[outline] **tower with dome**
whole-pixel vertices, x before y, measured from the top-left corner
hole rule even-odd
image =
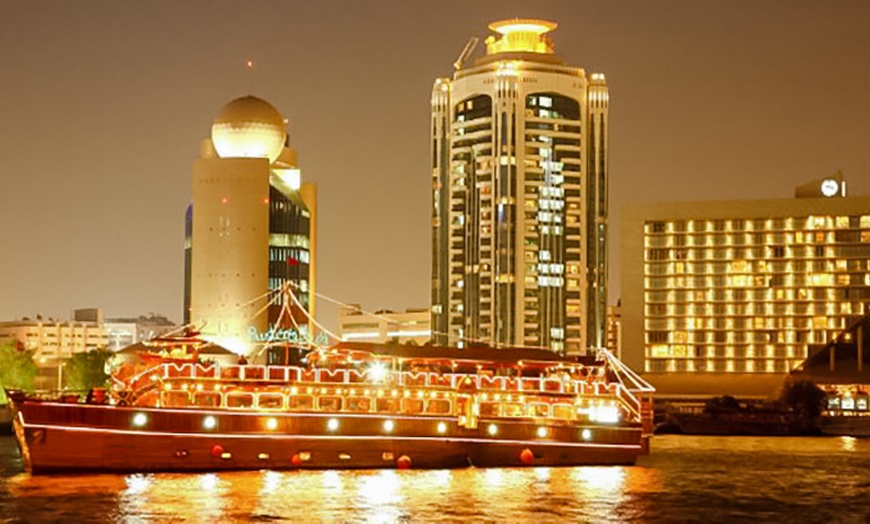
[[[232,100],[223,107],[213,122],[210,137],[203,140],[193,169],[192,200],[186,215],[185,256],[185,321],[200,330],[203,336],[241,354],[252,355],[258,344],[269,338],[269,329],[278,323],[282,333],[305,338],[309,336],[308,314],[314,315],[316,240],[316,186],[302,182],[295,149],[290,148],[285,119],[273,105],[263,99],[249,95]],[[273,293],[289,282],[298,303],[283,304]]]

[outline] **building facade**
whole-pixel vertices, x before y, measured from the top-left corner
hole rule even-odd
[[[607,326],[605,347],[620,359],[622,359],[622,308],[620,302],[615,305],[609,305],[607,308]]]
[[[870,313],[870,197],[846,197],[845,182],[840,174],[799,187],[795,199],[664,203],[625,206],[622,213],[622,309],[623,359],[633,368],[651,375],[685,375],[696,381],[703,376],[745,375],[747,383],[763,375],[784,375],[806,359],[809,346],[828,343],[858,317]]]
[[[608,186],[607,180],[608,92],[603,73],[589,75],[581,68],[568,65],[555,52],[548,34],[557,24],[539,20],[511,20],[492,23],[489,28],[498,34],[485,39],[486,55],[471,60],[478,39],[473,38],[457,60],[453,77],[436,79],[432,93],[431,143],[432,209],[432,327],[434,344],[463,346],[477,341],[497,346],[535,346],[573,353],[605,345],[607,264],[606,253]]]
[[[108,350],[117,351],[131,345],[144,341],[175,331],[177,327],[172,321],[160,315],[149,314],[133,318],[113,318],[105,320],[104,325],[108,339]]]
[[[423,345],[431,341],[430,316],[429,309],[408,309],[402,312],[395,312],[388,310],[382,310],[370,313],[364,311],[357,305],[341,307],[339,314],[339,335],[342,341],[350,341],[380,343],[391,343]]]
[[[282,331],[291,330],[303,339],[310,336],[309,315],[314,316],[316,241],[316,188],[311,184],[302,184],[295,150],[289,146],[284,118],[270,103],[256,97],[247,96],[233,100],[224,107],[214,122],[210,139],[204,140],[193,171],[193,200],[186,216],[185,271],[186,288],[185,323],[190,323],[206,338],[239,353],[250,354],[278,326]],[[289,286],[293,296],[283,295],[280,291]]]
[[[34,360],[40,368],[55,366],[77,353],[82,353],[96,349],[105,349],[108,345],[108,335],[102,322],[72,320],[66,321],[38,318],[33,320],[26,318],[21,320],[0,322],[0,344],[12,344],[26,350],[34,351]]]

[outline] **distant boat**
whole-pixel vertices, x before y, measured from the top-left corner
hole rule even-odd
[[[695,435],[774,436],[819,434],[812,424],[792,411],[777,406],[723,407],[714,408],[695,406],[689,407],[673,408],[667,413],[665,422],[657,429],[656,433],[677,433]]]
[[[850,415],[837,414],[839,415],[821,416],[819,423],[819,428],[822,433],[826,435],[839,436],[848,436],[862,438],[870,437],[870,413],[865,413]]]

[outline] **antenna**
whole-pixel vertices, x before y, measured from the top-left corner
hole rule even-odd
[[[476,47],[479,41],[478,37],[471,37],[467,43],[457,59],[453,65],[456,70],[460,69],[468,59]]]
[[[254,74],[253,75],[254,68],[254,64],[253,60],[246,60],[246,70],[248,93],[251,94],[253,93]]]

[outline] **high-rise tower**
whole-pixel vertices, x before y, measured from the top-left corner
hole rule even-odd
[[[251,353],[256,344],[277,336],[273,327],[281,328],[280,337],[309,337],[308,314],[314,315],[316,204],[315,185],[301,183],[295,150],[289,146],[284,119],[272,105],[257,97],[245,96],[226,104],[212,125],[211,138],[202,142],[200,158],[195,163],[193,173],[193,201],[187,213],[185,257],[185,322],[194,323],[205,336],[241,353]],[[289,281],[298,302],[283,304],[281,296],[270,302],[269,291],[276,291]]]
[[[486,38],[486,54],[467,65],[478,39],[473,38],[457,60],[453,77],[436,79],[432,92],[431,161],[433,187],[432,328],[436,344],[465,345],[476,342],[498,345],[544,346],[560,352],[578,353],[588,346],[603,347],[606,333],[606,281],[608,92],[603,74],[593,73],[589,78],[582,68],[569,66],[556,54],[547,33],[557,28],[554,22],[521,19],[494,22],[488,27],[499,35]]]

